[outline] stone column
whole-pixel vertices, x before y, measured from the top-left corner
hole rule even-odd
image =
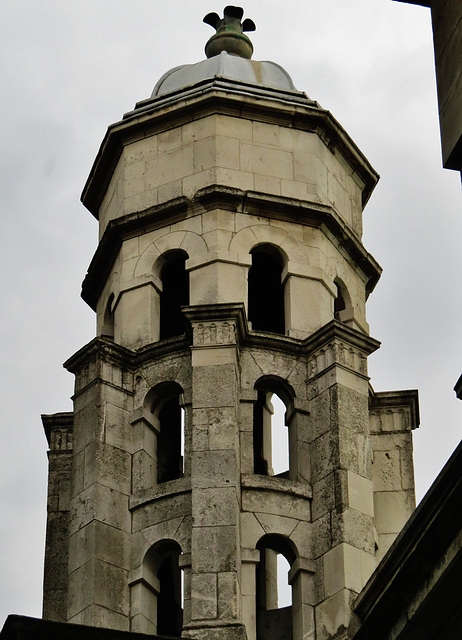
[[[317,640],[328,640],[333,637],[350,638],[351,602],[364,585],[375,567],[375,545],[368,400],[369,388],[365,357],[377,347],[378,342],[333,322],[323,329],[324,338],[309,359],[308,395],[311,402],[311,475],[313,490],[312,512],[313,516],[313,555],[317,572],[316,597],[316,618]]]
[[[129,597],[128,578],[130,551],[131,516],[128,508],[131,489],[131,448],[132,376],[124,362],[130,352],[96,339],[70,359],[65,366],[75,374],[73,466],[71,498],[71,514],[69,530],[69,581],[67,621],[94,626],[129,631]]]
[[[186,314],[192,326],[193,335],[192,354],[192,431],[191,456],[192,518],[191,589],[191,620],[184,628],[186,635],[202,640],[247,638],[241,616],[239,515],[240,511],[240,474],[238,418],[239,404],[238,323],[242,313],[243,305],[202,305],[197,307],[189,307]]]
[[[47,512],[46,545],[44,576],[43,619],[63,622],[67,620],[68,557],[69,514],[70,506],[72,459],[72,445],[73,413],[59,413],[52,415],[42,416],[42,420],[49,446],[48,459],[49,466]]]

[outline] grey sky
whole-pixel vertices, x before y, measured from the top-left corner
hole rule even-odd
[[[175,66],[204,59],[203,46],[213,31],[201,19],[208,11],[222,12],[223,6],[206,1],[114,0],[10,0],[0,6],[1,134],[0,290],[2,303],[0,380],[0,490],[1,518],[0,627],[9,612],[40,616],[47,473],[46,445],[39,414],[70,410],[73,379],[60,364],[95,335],[94,315],[79,298],[80,286],[97,243],[97,223],[79,202],[79,196],[107,126],[150,94],[161,74]],[[333,113],[382,176],[364,214],[364,244],[385,270],[367,306],[371,335],[382,341],[382,348],[370,358],[371,383],[377,391],[419,388],[422,426],[415,435],[417,494],[420,499],[459,440],[462,406],[451,390],[462,370],[462,357],[458,337],[462,305],[460,293],[462,209],[459,174],[442,170],[429,9],[384,0],[246,0],[244,12],[258,24],[254,35],[255,59],[276,61],[290,73],[296,86]]]

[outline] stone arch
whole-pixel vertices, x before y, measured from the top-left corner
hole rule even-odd
[[[180,545],[174,539],[163,539],[158,541],[149,548],[144,557],[139,577],[131,583],[131,627],[133,631],[179,637],[181,636],[183,623],[182,588],[181,572],[179,560],[182,553]]]
[[[248,316],[253,330],[270,332],[284,335],[286,322],[285,313],[285,300],[283,276],[284,269],[287,265],[287,256],[277,245],[265,243],[259,243],[251,249],[252,263],[248,273]]]
[[[163,235],[152,242],[144,251],[140,257],[136,265],[134,275],[135,278],[146,276],[156,275],[155,270],[155,263],[161,255],[173,250],[182,250],[189,256],[195,256],[207,254],[207,246],[205,240],[199,235],[193,232],[187,231],[175,231]]]
[[[259,224],[247,227],[239,231],[232,239],[229,248],[231,254],[245,255],[250,253],[258,244],[267,244],[276,246],[286,260],[286,264],[292,262],[306,264],[310,264],[307,248],[299,241],[287,232],[272,224]]]
[[[337,276],[334,281],[334,286],[335,284],[337,294],[334,300],[334,319],[342,322],[346,322],[352,318],[353,310],[351,297],[347,287],[342,279]]]
[[[274,375],[266,375],[257,380],[254,387],[257,392],[257,400],[254,405],[253,416],[253,448],[254,470],[255,474],[268,476],[279,475],[279,477],[292,478],[297,476],[296,462],[291,454],[294,448],[294,434],[291,437],[288,416],[292,415],[295,393],[292,387],[286,380]],[[284,469],[275,474],[273,468],[276,446],[278,451],[282,451],[285,458]],[[279,398],[285,407],[284,415],[274,416],[274,406],[272,401],[275,395]]]
[[[293,640],[293,597],[290,606],[280,607],[278,599],[278,582],[284,578],[278,574],[278,555],[282,555],[292,569],[298,557],[298,552],[294,543],[287,537],[280,534],[271,533],[263,536],[255,546],[260,553],[260,558],[256,568],[256,595],[255,599],[256,617],[256,634],[257,640],[270,640],[276,636],[279,640]]]
[[[151,450],[149,454],[152,459],[153,469],[153,484],[159,484],[182,477],[184,473],[184,412],[183,389],[177,382],[170,381],[160,383],[148,392],[144,401],[143,412],[144,421],[151,427],[155,434],[155,438],[151,443]]]
[[[114,309],[113,307],[115,298],[114,293],[110,293],[105,308],[101,332],[101,336],[114,340]]]
[[[189,281],[189,274],[186,269],[186,261],[189,256],[183,249],[174,249],[160,255],[155,264],[154,271],[160,284],[159,339],[163,339],[183,334],[185,330],[185,325],[181,307],[189,305],[190,298]]]

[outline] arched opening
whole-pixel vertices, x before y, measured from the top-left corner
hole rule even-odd
[[[184,458],[183,454],[184,448],[184,410],[180,405],[180,400],[178,395],[165,402],[159,412],[158,416],[160,429],[159,430],[157,442],[157,484],[182,477],[184,468]]]
[[[275,476],[288,478],[290,470],[290,456],[289,429],[286,422],[286,410],[293,397],[293,391],[288,389],[288,385],[279,379],[273,378],[263,378],[255,384],[257,391],[257,401],[254,406],[253,417],[254,473],[260,475]]]
[[[345,322],[351,319],[351,300],[347,289],[343,282],[338,278],[334,282],[336,288],[337,294],[334,300],[334,319],[341,322]]]
[[[264,244],[256,247],[251,251],[252,261],[248,276],[248,315],[253,330],[285,334],[284,287],[282,282],[283,260],[279,252],[272,245]]]
[[[112,292],[108,300],[105,311],[103,321],[101,336],[104,337],[114,339],[114,315],[112,307],[114,300],[114,295]]]
[[[181,637],[183,622],[183,614],[182,573],[179,564],[179,558],[182,552],[179,544],[171,540],[164,540],[154,545],[146,554],[143,569],[143,581],[147,592],[144,600],[147,611],[142,612],[146,618],[154,623],[156,634],[168,636]]]
[[[145,400],[145,414],[147,421],[151,425],[156,436],[152,452],[148,452],[152,460],[154,472],[153,484],[158,484],[177,479],[184,475],[184,468],[185,414],[183,404],[183,390],[176,382],[166,382],[158,385],[150,391]],[[143,438],[147,442],[151,442],[152,438]]]
[[[184,320],[181,310],[182,306],[189,305],[189,274],[186,270],[185,266],[187,255],[181,251],[172,251],[163,256],[165,263],[161,271],[162,291],[160,295],[160,339],[163,339],[183,334],[185,329]]]
[[[279,640],[292,640],[293,636],[292,609],[292,596],[291,589],[288,585],[288,572],[296,557],[296,553],[293,544],[284,536],[270,534],[263,537],[256,546],[260,552],[260,560],[256,569],[256,634],[257,640],[271,640],[275,637]]]

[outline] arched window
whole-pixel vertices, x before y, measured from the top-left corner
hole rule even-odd
[[[254,330],[285,334],[284,287],[282,282],[283,260],[279,252],[272,245],[265,244],[256,246],[251,252],[252,262],[248,276],[248,316]]]
[[[286,410],[295,395],[286,382],[273,377],[265,377],[257,382],[255,386],[257,390],[257,401],[254,406],[253,421],[254,467],[254,474],[289,478],[290,467],[289,444],[289,431],[286,421]]]
[[[157,440],[157,484],[182,477],[183,473],[183,465],[182,444],[184,440],[184,433],[182,433],[184,426],[184,410],[180,405],[180,400],[179,395],[175,395],[164,403],[158,414],[159,426],[160,427]]]
[[[108,300],[105,311],[103,320],[103,324],[101,333],[102,337],[110,338],[114,339],[114,314],[112,310],[112,306],[114,301],[114,295],[112,292]]]
[[[181,306],[189,305],[189,274],[186,270],[185,265],[187,255],[181,251],[171,251],[163,256],[165,263],[161,271],[162,291],[160,295],[160,339],[163,339],[183,334],[184,332],[184,320],[181,310]]]
[[[293,640],[292,605],[291,590],[285,590],[284,602],[282,597],[282,583],[288,584],[288,572],[296,557],[296,552],[292,542],[283,536],[274,534],[268,534],[261,539],[257,545],[260,552],[260,560],[257,566],[256,583],[256,610],[257,640],[289,640]]]
[[[339,321],[344,322],[351,319],[352,311],[351,304],[351,300],[347,289],[343,282],[337,277],[334,282],[337,292],[336,298],[334,300],[334,319]]]
[[[150,623],[148,627],[144,626],[146,630],[150,628],[155,634],[168,636],[181,637],[183,622],[183,611],[182,604],[183,600],[181,572],[179,564],[179,558],[181,554],[181,547],[173,540],[164,540],[155,544],[146,554],[143,565],[143,576],[141,587],[143,591],[141,616]]]
[[[167,382],[157,385],[151,390],[146,397],[144,405],[144,412],[145,420],[156,435],[155,439],[143,437],[142,443],[151,443],[148,451],[145,444],[143,453],[152,461],[153,478],[151,483],[145,483],[144,489],[153,484],[158,484],[183,477],[184,471],[184,409],[182,405],[182,397],[183,391],[180,385],[174,382]]]

